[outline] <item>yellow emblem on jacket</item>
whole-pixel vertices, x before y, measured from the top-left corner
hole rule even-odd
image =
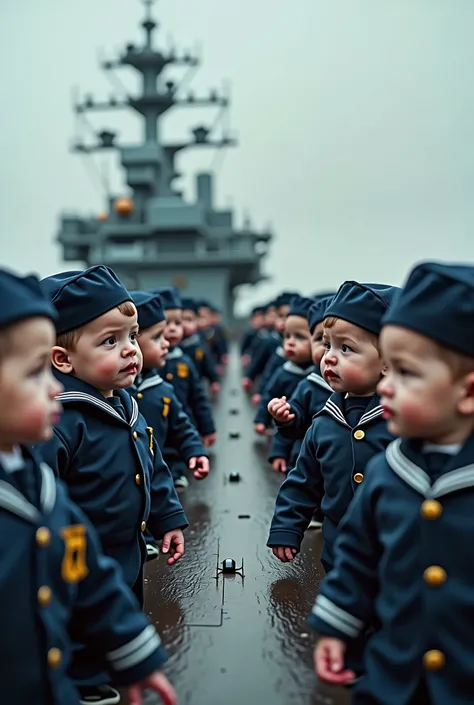
[[[61,529],[61,535],[64,540],[65,546],[65,550],[62,563],[61,574],[64,581],[68,583],[77,583],[85,578],[89,572],[86,558],[87,546],[86,527],[83,525],[72,525]]]
[[[153,432],[153,428],[149,426],[146,427],[146,428],[149,439],[149,449],[152,454],[154,454],[154,447]]]
[[[162,414],[163,418],[168,416],[171,402],[171,399],[167,397],[163,397],[163,409]]]
[[[177,363],[177,373],[178,377],[183,378],[187,378],[189,373],[189,369],[187,364],[185,363]]]
[[[203,361],[202,360],[204,356],[204,350],[201,348],[197,348],[195,352],[195,358],[197,362]]]

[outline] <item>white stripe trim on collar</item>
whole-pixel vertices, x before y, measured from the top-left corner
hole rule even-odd
[[[371,410],[363,414],[360,419],[357,425],[359,426],[367,423],[383,415],[383,408],[379,405]]]
[[[7,510],[28,521],[36,523],[40,520],[41,515],[37,508],[29,502],[27,500],[19,491],[8,483],[0,479],[0,506]]]
[[[283,365],[283,369],[286,371],[299,376],[306,376],[308,373],[308,369],[313,369],[312,367],[304,369],[295,363],[288,359]]]
[[[392,470],[406,483],[422,495],[428,498],[437,498],[462,489],[474,488],[474,465],[470,464],[453,470],[440,476],[432,485],[428,474],[404,455],[401,449],[401,439],[396,439],[387,447],[386,454],[387,461]]]
[[[103,402],[90,394],[76,391],[77,392],[63,392],[56,397],[57,401],[66,402],[77,401],[90,403],[123,422],[131,426],[135,424],[137,420],[139,412],[137,404],[134,398],[130,397],[132,404],[132,412],[130,420],[127,423],[123,418],[112,406],[105,401]]]
[[[201,344],[201,340],[198,334],[196,333],[186,338],[183,339],[180,344],[182,347],[186,347],[194,345],[199,345]]]
[[[178,359],[182,357],[183,357],[183,352],[180,347],[176,347],[172,352],[168,353],[167,360],[171,360]]]
[[[345,419],[343,414],[337,405],[330,399],[328,399],[325,405],[322,409],[323,412],[325,410],[338,421],[348,428],[351,428]]]
[[[315,372],[311,372],[307,377],[308,381],[310,381],[314,383],[331,392],[333,391],[328,383],[319,375]]]
[[[47,513],[51,513],[55,505],[56,497],[56,480],[53,471],[45,462],[40,463],[40,467],[42,478],[42,482],[40,496],[40,502],[44,512]]]
[[[134,385],[137,391],[142,391],[153,387],[161,384],[164,380],[158,374],[144,380],[138,385]]]

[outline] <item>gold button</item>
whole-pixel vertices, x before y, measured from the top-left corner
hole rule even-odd
[[[441,513],[442,515],[443,508],[440,502],[436,500],[430,499],[426,500],[422,503],[420,512],[423,518],[430,520],[434,520],[440,517]]]
[[[447,579],[447,573],[441,566],[433,565],[427,568],[424,572],[423,576],[426,583],[432,587],[436,587],[444,584]]]
[[[144,532],[146,528],[146,522],[144,521],[142,521],[141,526],[141,531]]]
[[[166,378],[168,380],[172,380],[173,378],[173,374],[171,373],[167,373]]]
[[[58,648],[54,647],[48,651],[47,658],[48,665],[52,668],[57,668],[61,664],[62,658],[62,652]]]
[[[364,477],[362,473],[358,472],[357,474],[356,472],[353,478],[355,482],[359,484],[360,483],[362,482]]]
[[[140,485],[141,483],[141,476],[138,474],[136,474],[135,479],[136,485]]]
[[[423,657],[423,664],[425,668],[429,671],[437,671],[442,669],[445,665],[445,657],[444,653],[437,649],[433,649],[426,652]]]
[[[45,547],[49,546],[51,539],[51,534],[50,530],[46,527],[40,527],[36,532],[36,542],[38,546]]]
[[[42,607],[46,607],[51,603],[52,599],[52,592],[49,586],[41,586],[38,591],[37,598],[38,596],[38,602]]]
[[[142,393],[138,393],[137,396],[138,399],[142,399],[143,398],[143,394]]]
[[[364,439],[365,435],[365,433],[363,430],[359,429],[354,432],[354,437],[356,440],[360,440]]]
[[[134,430],[133,435],[134,440],[137,440],[138,436],[137,432],[135,431]]]

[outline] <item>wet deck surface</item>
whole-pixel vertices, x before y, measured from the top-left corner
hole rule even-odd
[[[168,567],[161,558],[146,565],[146,603],[148,611],[161,634],[170,655],[166,671],[177,691],[180,705],[257,705],[261,704],[284,705],[347,705],[347,692],[317,684],[312,665],[313,634],[308,631],[304,620],[312,606],[322,574],[319,558],[321,547],[321,532],[307,531],[301,554],[293,564],[281,564],[265,546],[276,494],[282,478],[273,472],[265,459],[265,443],[254,437],[252,422],[253,409],[240,387],[240,369],[238,359],[234,355],[227,371],[220,398],[215,407],[218,437],[209,478],[201,483],[192,480],[190,488],[181,496],[190,524],[186,532],[186,555],[175,567]],[[243,559],[244,579],[239,574],[216,577],[216,566],[226,558],[233,558],[239,568]],[[242,478],[239,483],[228,482],[229,472],[239,472]],[[146,698],[150,705],[157,700]]]

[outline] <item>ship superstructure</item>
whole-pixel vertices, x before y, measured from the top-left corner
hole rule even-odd
[[[110,130],[101,130],[91,144],[79,138],[74,145],[74,151],[88,155],[103,150],[118,149],[130,194],[108,194],[106,210],[95,217],[63,214],[57,238],[63,249],[65,261],[82,261],[86,267],[100,262],[111,266],[130,288],[149,288],[161,285],[176,285],[187,296],[210,299],[221,308],[227,321],[232,318],[237,286],[255,284],[263,279],[261,264],[273,235],[268,231],[256,232],[246,220],[242,228],[235,228],[233,210],[216,210],[213,195],[214,185],[212,172],[199,173],[196,177],[196,201],[190,202],[173,186],[178,174],[176,160],[179,153],[192,147],[225,149],[237,143],[229,134],[214,135],[215,130],[202,125],[193,127],[190,140],[172,144],[163,141],[160,128],[163,115],[174,108],[208,107],[228,111],[229,98],[214,91],[202,98],[191,93],[184,95],[179,85],[167,77],[171,68],[182,66],[195,69],[200,62],[196,56],[155,48],[153,39],[158,25],[152,15],[153,0],[144,0],[146,14],[141,26],[144,32],[144,41],[139,47],[128,43],[115,61],[103,61],[102,69],[112,72],[125,67],[132,67],[142,78],[141,94],[99,102],[88,96],[74,105],[79,117],[93,111],[133,109],[142,117],[143,136],[141,144],[120,146],[117,142],[117,134]]]

